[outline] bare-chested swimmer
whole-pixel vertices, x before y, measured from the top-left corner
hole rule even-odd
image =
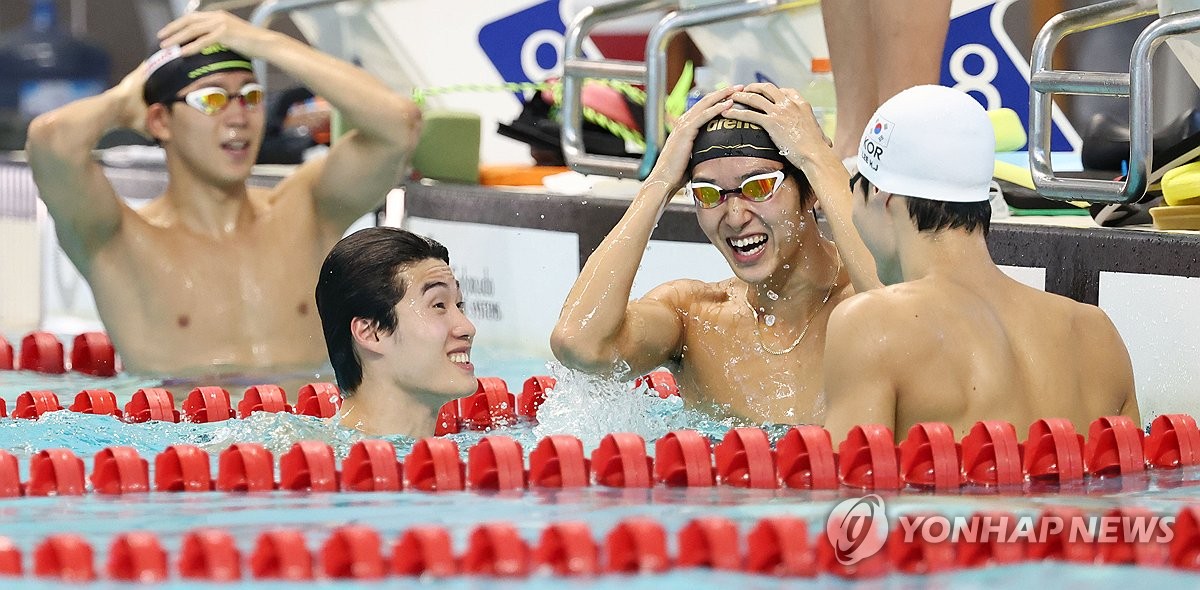
[[[321,269],[315,297],[330,358],[344,398],[340,413],[342,424],[371,434],[386,435],[428,436],[433,434],[437,410],[448,401],[475,392],[476,381],[470,357],[475,327],[464,314],[462,296],[445,247],[434,240],[396,228],[379,227],[360,230],[339,241],[330,252]]]
[[[682,117],[670,135],[655,166],[624,216],[586,263],[563,308],[551,341],[556,357],[567,366],[592,372],[640,374],[666,364],[673,368],[685,400],[722,405],[731,414],[758,422],[820,422],[823,413],[821,369],[827,318],[836,304],[852,294],[851,277],[859,289],[877,284],[868,251],[846,243],[844,264],[833,244],[820,235],[811,208],[815,195],[849,201],[848,173],[826,142],[809,108],[794,91],[756,84],[717,91],[702,99]],[[632,283],[651,234],[667,202],[686,183],[696,206],[697,221],[713,245],[723,254],[735,277],[716,283],[680,279],[660,285],[639,300],[629,300]],[[830,223],[856,240],[847,217]],[[750,109],[732,108],[737,101]]]
[[[164,49],[104,94],[74,102],[41,116],[31,124],[27,149],[34,177],[54,221],[62,247],[93,288],[100,315],[127,369],[140,373],[209,374],[264,368],[316,368],[325,364],[326,353],[311,295],[322,259],[353,221],[380,205],[396,181],[419,136],[420,112],[414,104],[360,69],[311,48],[280,33],[258,28],[224,12],[195,12],[168,24],[158,35]],[[354,129],[336,142],[326,157],[306,162],[271,190],[246,186],[264,134],[264,97],[251,68],[250,58],[266,60],[329,101]],[[135,212],[119,198],[91,153],[103,132],[116,127],[134,128],[152,136],[166,149],[168,184],[164,194]]]
[[[852,219],[875,258],[880,278],[889,286],[849,298],[830,316],[824,361],[829,409],[826,425],[836,444],[855,424],[874,423],[891,427],[900,440],[913,424],[929,421],[947,422],[960,438],[978,420],[1004,420],[1022,429],[1041,417],[1069,418],[1080,433],[1098,416],[1123,414],[1140,423],[1130,357],[1113,324],[1101,309],[1023,285],[1005,275],[991,260],[985,240],[991,212],[987,197],[994,164],[994,136],[988,117],[976,101],[962,92],[939,86],[919,86],[900,93],[880,106],[861,137]]]

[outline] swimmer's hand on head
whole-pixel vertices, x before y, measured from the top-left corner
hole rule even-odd
[[[667,190],[665,195],[667,200],[687,182],[686,176],[694,142],[700,128],[713,118],[729,110],[734,104],[730,96],[743,88],[740,84],[715,91],[705,96],[682,115],[667,139],[654,167],[643,185],[648,186],[654,183],[664,184]]]
[[[265,47],[272,42],[273,32],[253,25],[225,11],[199,11],[189,13],[164,26],[157,34],[161,48],[179,45],[183,55],[192,55],[213,44],[218,43],[251,57],[258,57]]]
[[[812,162],[828,160],[839,162],[832,151],[832,142],[824,134],[816,120],[811,105],[794,89],[777,87],[769,83],[756,83],[745,86],[744,91],[736,93],[731,98],[737,103],[749,109],[732,109],[726,117],[760,125],[769,133],[773,141],[795,166],[803,171]]]
[[[130,129],[146,137],[151,137],[146,128],[146,117],[148,105],[144,102],[143,90],[147,76],[148,66],[146,62],[142,62],[139,66],[124,77],[118,84],[108,91],[118,97],[119,110],[117,126]]]

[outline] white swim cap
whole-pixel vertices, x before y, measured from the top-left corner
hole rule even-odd
[[[870,120],[860,140],[858,170],[875,186],[884,191],[898,195],[950,202],[980,202],[988,200],[995,159],[995,140],[993,127],[987,114],[978,102],[963,92],[942,86],[924,85],[904,90],[881,105]]]

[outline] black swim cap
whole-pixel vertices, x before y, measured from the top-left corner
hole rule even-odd
[[[694,142],[689,167],[689,171],[699,163],[716,158],[738,156],[762,158],[788,164],[787,158],[782,155],[766,130],[756,124],[720,117],[716,117],[701,127]]]
[[[179,46],[170,47],[159,51],[148,59],[148,73],[144,88],[143,97],[147,105],[173,100],[179,91],[196,80],[205,76],[222,72],[239,70],[253,72],[253,67],[249,58],[220,44],[207,46],[195,55],[181,56]]]

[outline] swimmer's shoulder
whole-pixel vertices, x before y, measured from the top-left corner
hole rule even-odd
[[[725,291],[727,281],[711,283],[693,279],[676,279],[661,284],[647,293],[646,298],[659,299],[667,299],[678,302],[693,302],[723,298],[727,298]]]
[[[933,314],[928,311],[927,298],[923,297],[920,289],[909,283],[902,283],[855,294],[838,303],[831,313],[828,321],[827,338],[836,341],[853,342],[859,354],[886,357],[896,354],[910,357],[924,347],[924,342],[931,340],[932,325],[936,323]]]

